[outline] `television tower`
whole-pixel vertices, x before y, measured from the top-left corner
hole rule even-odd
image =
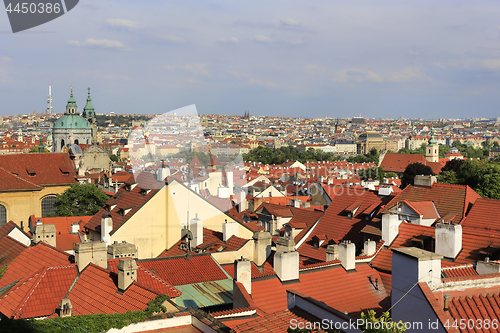
[[[49,85],[49,93],[47,99],[47,107],[46,114],[52,114],[52,104],[51,89],[51,85]]]

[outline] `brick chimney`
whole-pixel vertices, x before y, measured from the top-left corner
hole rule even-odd
[[[137,258],[138,254],[138,250],[136,246],[134,244],[128,243],[124,241],[120,243],[116,241],[112,244],[107,246],[107,259],[112,259],[129,257],[132,258]]]
[[[137,265],[134,259],[130,258],[124,258],[119,260],[119,262],[117,266],[118,270],[118,290],[124,291],[135,281],[137,281]]]
[[[75,251],[75,261],[77,266],[80,273],[88,264],[93,263],[103,268],[107,269],[107,247],[105,242],[99,242],[87,241],[84,243],[79,243],[75,244],[74,253]]]
[[[346,271],[354,270],[355,268],[355,255],[356,249],[355,244],[350,241],[343,241],[343,242],[339,244],[339,260],[341,261],[341,265],[343,266]]]
[[[276,242],[276,252],[290,252],[295,250],[295,243],[293,239],[288,237],[278,237],[277,241]]]
[[[462,226],[453,224],[441,223],[437,223],[435,226],[435,253],[443,256],[449,258],[455,259],[460,252],[462,248]]]
[[[264,231],[254,232],[253,238],[254,242],[254,261],[257,266],[260,266],[264,264],[267,258],[271,252],[271,233]]]

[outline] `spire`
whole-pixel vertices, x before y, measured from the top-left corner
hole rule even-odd
[[[434,133],[434,129],[432,126],[431,133],[431,139],[430,137],[429,144],[431,145],[435,145],[437,144],[437,140],[435,138]]]
[[[67,107],[67,113],[69,113],[68,110],[69,112],[68,108],[75,108],[75,113],[76,111],[76,107],[77,107],[75,99],[73,97],[73,86],[71,86],[71,90],[70,97],[67,104],[66,109]]]
[[[90,117],[94,117],[95,113],[94,107],[92,106],[90,92],[90,86],[88,89],[88,94],[87,103],[85,107],[84,106],[83,116],[87,118]]]

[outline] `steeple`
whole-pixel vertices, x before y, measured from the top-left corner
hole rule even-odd
[[[434,131],[433,126],[431,132],[431,137],[429,141],[429,145],[437,145],[437,140],[436,140],[434,135]]]
[[[85,107],[82,115],[86,118],[93,117],[95,116],[95,110],[93,106],[92,106],[90,94],[90,88],[88,88],[88,94],[87,103]]]
[[[66,109],[66,113],[64,114],[78,114],[77,111],[77,105],[75,100],[73,97],[73,86],[71,86],[71,90],[70,97],[67,104]]]
[[[434,130],[432,127],[431,133],[431,137],[429,141],[427,142],[429,143],[427,147],[426,148],[426,159],[430,162],[439,162],[439,147],[437,143],[437,141],[434,135]]]

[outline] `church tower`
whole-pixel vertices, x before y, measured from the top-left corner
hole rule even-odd
[[[90,88],[88,88],[88,94],[87,103],[85,107],[84,108],[82,115],[89,123],[92,129],[92,144],[96,144],[97,142],[97,123],[95,115],[95,110],[93,106],[92,106],[90,94]]]
[[[426,157],[429,162],[439,162],[439,147],[435,138],[434,133],[434,128],[433,130],[432,128],[431,137],[426,148]]]

